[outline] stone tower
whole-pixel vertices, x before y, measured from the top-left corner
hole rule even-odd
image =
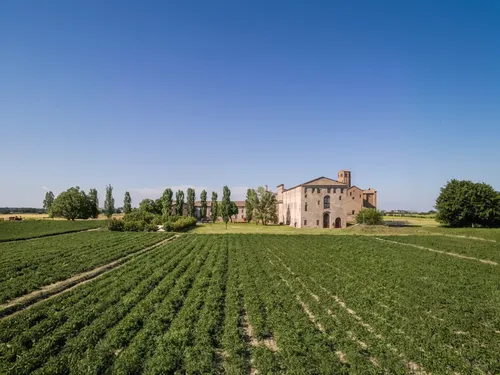
[[[353,186],[351,184],[351,171],[346,170],[342,170],[338,172],[338,181],[344,183],[349,187]]]

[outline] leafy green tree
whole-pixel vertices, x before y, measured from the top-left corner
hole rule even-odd
[[[104,212],[108,219],[111,218],[114,212],[115,207],[114,206],[114,199],[112,194],[113,188],[111,185],[107,185],[109,186],[106,186],[106,196],[104,204]]]
[[[49,216],[50,217],[52,217],[51,208],[55,198],[53,192],[51,191],[47,191],[49,192],[46,192],[44,201],[43,202],[43,207],[45,211]]]
[[[365,208],[360,210],[356,216],[356,222],[360,224],[375,225],[379,225],[383,224],[383,212],[374,208]]]
[[[127,190],[125,193],[124,200],[123,211],[125,214],[129,214],[132,210],[132,206],[130,193]]]
[[[172,215],[173,200],[173,192],[170,188],[166,188],[168,189],[165,189],[161,198],[162,200],[162,210],[164,217],[168,217]]]
[[[177,215],[181,216],[183,215],[184,199],[184,193],[182,190],[178,190],[176,194],[176,207]]]
[[[221,215],[226,225],[226,230],[227,228],[227,224],[231,215],[231,203],[230,190],[227,186],[223,186],[223,193],[221,211]]]
[[[98,194],[96,189],[90,189],[88,197],[89,201],[90,209],[90,217],[97,219],[99,215],[99,207]]]
[[[206,218],[207,214],[207,194],[206,190],[202,190],[200,197],[201,201],[200,218],[202,220]]]
[[[446,184],[441,190],[440,194],[436,201],[436,208],[438,211],[436,218],[438,222],[454,227],[467,227],[478,226],[491,227],[500,225],[500,193],[495,191],[492,186],[484,183],[475,183],[471,181],[462,181],[454,179]]]
[[[161,208],[157,206],[157,202],[155,200],[149,199],[143,199],[139,204],[139,210],[143,212],[152,214],[154,215],[161,214]]]
[[[235,202],[233,201],[231,201],[230,208],[230,219],[232,223],[233,221],[233,215],[236,220],[239,212],[239,210]]]
[[[277,203],[275,194],[271,192],[266,190],[262,187],[258,187],[257,191],[255,191],[249,195],[250,201],[249,200],[250,206],[253,210],[252,216],[256,221],[261,220],[264,226],[271,222],[275,223],[277,220],[277,214],[276,209]]]
[[[216,192],[212,192],[211,209],[211,219],[213,223],[215,223],[219,215],[218,205],[217,198],[218,200],[218,195]]]
[[[85,219],[89,218],[91,213],[90,209],[90,201],[84,192],[78,187],[73,187],[59,194],[51,206],[51,212],[54,217],[63,217],[69,220],[74,220],[77,218]]]
[[[195,190],[191,188],[188,188],[187,193],[187,213],[189,217],[195,217],[195,201],[196,197],[195,194]]]
[[[253,214],[254,210],[253,205],[256,201],[256,193],[254,189],[247,189],[247,193],[245,202],[246,220],[247,222],[251,222],[253,218]]]

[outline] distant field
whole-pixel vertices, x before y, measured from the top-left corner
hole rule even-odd
[[[97,228],[104,226],[105,222],[101,220],[71,221],[49,220],[27,220],[25,221],[0,221],[0,242],[40,237],[57,234],[74,232]]]
[[[491,242],[440,236],[358,236],[230,234],[226,235],[186,235],[141,256],[87,283],[0,321],[0,374],[8,374],[364,374],[500,374],[500,299],[499,244]],[[59,236],[28,242],[57,241],[66,236],[103,236],[88,254],[108,254],[112,248],[104,247],[115,233],[91,232]],[[81,249],[65,256],[54,270],[67,263],[69,270],[85,258]],[[123,242],[134,233],[121,233]]]
[[[9,217],[16,216],[20,216],[24,219],[50,220],[65,221],[67,220],[64,218],[49,218],[47,214],[37,214],[31,213],[27,214],[19,213],[12,213],[10,214],[0,214],[0,219],[8,220]],[[102,214],[100,214],[98,218],[98,220],[105,220],[106,216]],[[119,218],[120,218],[124,216],[123,214],[116,214],[112,217]],[[81,220],[77,220],[75,221],[79,221]]]
[[[424,217],[426,216],[418,217],[411,217],[389,216],[385,216],[384,215],[383,220],[387,222],[398,222],[405,223],[408,225],[430,226],[434,226],[436,227],[440,225],[435,219],[434,217]]]
[[[0,243],[0,303],[33,291],[42,286],[50,284],[107,263],[134,252],[167,238],[172,235],[164,233],[126,233],[102,231],[66,234],[29,241],[21,241]]]

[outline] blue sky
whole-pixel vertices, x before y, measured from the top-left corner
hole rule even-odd
[[[322,175],[335,178],[339,169],[351,169],[354,183],[362,188],[374,187],[378,191],[380,209],[431,210],[440,187],[451,178],[489,182],[500,191],[500,21],[500,2],[496,1],[209,1],[18,1],[4,1],[0,6],[0,89],[1,169],[0,206],[41,206],[45,188],[57,193],[69,187],[97,188],[103,201],[105,184],[113,184],[117,203],[121,204],[124,190],[130,190],[135,204],[144,197],[157,197],[165,187],[187,187],[219,189],[226,184],[233,188],[234,199],[243,199],[246,188],[266,184],[273,188],[282,182],[289,187]]]

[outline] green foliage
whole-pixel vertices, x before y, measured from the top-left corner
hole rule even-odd
[[[461,181],[454,179],[446,184],[441,190],[440,194],[436,201],[436,208],[438,212],[435,220],[452,227],[469,227],[474,226],[491,227],[500,226],[500,193],[495,191],[492,186],[484,183],[475,183],[471,181]]]
[[[231,193],[229,188],[227,187],[229,186],[224,186],[223,189],[223,195],[221,203],[221,213],[220,213],[227,228],[227,224],[231,215],[231,196],[230,198]]]
[[[146,213],[149,213],[153,215],[162,215],[162,201],[160,200],[144,199],[139,203],[139,211]]]
[[[262,187],[258,187],[257,191],[254,191],[250,193],[247,190],[247,218],[248,216],[248,207],[252,211],[251,216],[255,221],[261,220],[264,226],[270,223],[277,223],[277,214],[276,209],[277,205],[276,196],[271,192],[266,190]]]
[[[246,220],[247,222],[251,222],[253,218],[254,207],[253,206],[257,201],[256,193],[254,189],[247,189],[247,193],[245,202]]]
[[[206,190],[202,190],[200,197],[201,201],[200,216],[201,221],[207,217],[207,194]]]
[[[129,232],[139,232],[144,231],[147,226],[149,225],[147,222],[143,221],[124,221],[124,226],[123,230]]]
[[[171,189],[167,187],[163,193],[162,198],[161,196],[162,204],[162,211],[164,216],[171,216],[172,214],[173,200],[173,193]]]
[[[196,226],[197,219],[193,217],[178,217],[176,218],[169,218],[165,221],[163,225],[163,229],[168,232],[173,231],[178,232],[186,230]]]
[[[216,222],[219,215],[218,205],[217,198],[218,200],[218,195],[216,192],[212,192],[211,209],[211,219],[214,224]]]
[[[176,211],[177,215],[181,216],[183,215],[184,199],[184,193],[182,190],[178,190],[176,194]]]
[[[96,219],[98,218],[99,214],[99,205],[98,194],[96,189],[90,189],[88,197],[89,199],[90,217]]]
[[[232,221],[233,216],[235,216],[235,219],[237,219],[237,217],[239,210],[235,202],[231,201],[230,206],[229,212],[231,223]]]
[[[102,231],[65,234],[28,241],[19,241],[0,244],[0,252],[2,259],[0,286],[0,304],[11,299],[27,294],[44,286],[58,281],[67,279],[72,276],[95,268],[141,250],[166,238],[165,236],[145,233],[137,234]],[[4,357],[0,357],[0,373],[4,374],[3,361]],[[3,311],[0,307],[0,317]]]
[[[51,212],[54,217],[63,217],[69,220],[82,219],[87,219],[91,216],[90,201],[86,194],[78,187],[73,187],[59,194],[51,206]]]
[[[127,214],[131,212],[132,210],[132,203],[130,193],[127,191],[125,192],[123,210],[124,214]]]
[[[187,215],[191,217],[195,217],[195,201],[196,197],[195,194],[195,190],[191,188],[188,188],[187,193]]]
[[[108,219],[112,217],[113,214],[115,209],[114,204],[115,202],[112,194],[113,188],[111,185],[107,185],[109,186],[106,186],[106,196],[104,206],[104,212]]]
[[[374,208],[365,208],[360,210],[358,214],[356,216],[356,222],[360,224],[375,225],[379,225],[383,224],[383,212]]]
[[[142,221],[148,224],[152,222],[155,218],[155,215],[150,212],[145,211],[143,210],[138,209],[134,210],[128,214],[124,215],[123,220],[126,221]]]
[[[53,192],[51,191],[47,191],[49,192],[46,192],[44,201],[43,202],[43,207],[45,211],[49,216],[50,217],[52,217],[51,208],[55,198]]]
[[[110,231],[118,231],[120,232],[124,231],[125,223],[126,222],[120,219],[112,218],[108,220],[107,221],[107,226]]]
[[[0,221],[0,242],[29,239],[34,238],[50,236],[59,234],[83,231],[91,229],[95,229],[105,225],[105,221],[101,220],[95,221],[74,221],[52,220],[25,220],[17,222]]]

